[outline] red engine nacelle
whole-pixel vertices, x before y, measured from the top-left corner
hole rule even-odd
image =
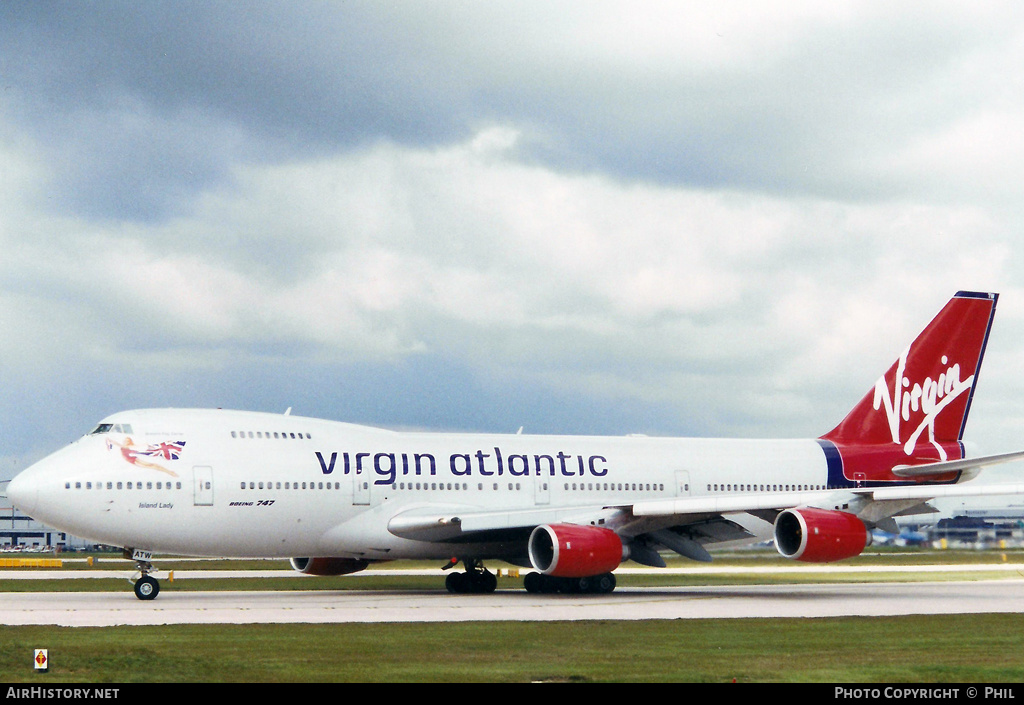
[[[612,572],[623,560],[623,544],[618,535],[609,529],[591,526],[558,524],[537,526],[532,532],[528,544],[529,557],[534,568],[545,575],[572,578],[587,577]]]
[[[290,559],[291,566],[297,571],[306,574],[320,576],[335,576],[358,572],[366,568],[370,564],[366,560],[330,557],[303,557]]]
[[[864,523],[856,516],[847,512],[802,508],[784,510],[776,519],[774,531],[776,548],[784,557],[809,562],[831,562],[859,555],[871,541],[871,535]]]

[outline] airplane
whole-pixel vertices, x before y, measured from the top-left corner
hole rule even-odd
[[[160,590],[152,560],[155,553],[195,556],[289,558],[293,569],[311,575],[344,575],[393,559],[444,559],[445,587],[452,593],[492,592],[497,582],[483,561],[500,560],[530,569],[523,586],[533,593],[609,593],[616,587],[615,571],[625,560],[664,568],[664,552],[710,562],[709,549],[772,541],[783,557],[806,562],[828,562],[858,556],[870,543],[873,529],[898,533],[895,517],[938,511],[928,503],[936,498],[1024,493],[1024,484],[963,485],[987,466],[1022,459],[1024,452],[966,458],[963,434],[996,309],[998,293],[958,292],[834,429],[816,439],[782,440],[404,432],[291,415],[214,409],[147,409],[113,413],[80,439],[25,469],[10,482],[7,496],[23,513],[69,534],[124,548],[138,566],[133,588],[138,599],[154,599]]]

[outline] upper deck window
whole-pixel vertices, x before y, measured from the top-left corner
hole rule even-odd
[[[101,423],[92,431],[90,435],[110,433],[118,433],[131,434],[134,433],[130,424],[119,424]]]

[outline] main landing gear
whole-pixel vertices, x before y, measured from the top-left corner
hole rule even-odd
[[[449,573],[446,577],[445,585],[448,592],[462,594],[480,594],[493,593],[497,585],[497,579],[495,575],[483,567],[480,561],[473,559],[467,559],[463,561],[466,567],[466,571]],[[458,559],[453,558],[449,563],[444,566],[443,570],[449,570],[457,565]]]
[[[524,579],[524,586],[527,592],[537,594],[607,594],[613,592],[616,586],[616,578],[612,572],[579,578],[555,577],[536,572],[529,572]],[[445,585],[448,592],[459,594],[489,594],[495,591],[498,579],[476,559],[464,559],[466,571],[449,573],[446,577]],[[459,559],[453,557],[442,569],[447,571],[457,566]]]
[[[609,594],[616,588],[616,579],[613,573],[608,573],[578,578],[555,577],[535,572],[526,575],[524,579],[524,586],[528,593],[545,594],[557,593],[570,594]]]

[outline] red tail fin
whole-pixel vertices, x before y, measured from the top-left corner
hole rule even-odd
[[[904,463],[908,457],[923,460],[946,460],[948,455],[962,456],[959,442],[962,437],[995,311],[998,294],[967,292],[958,292],[837,427],[822,438],[837,445],[846,460],[845,447],[870,445],[881,451],[880,446],[901,446]],[[879,479],[876,466],[866,479]]]

